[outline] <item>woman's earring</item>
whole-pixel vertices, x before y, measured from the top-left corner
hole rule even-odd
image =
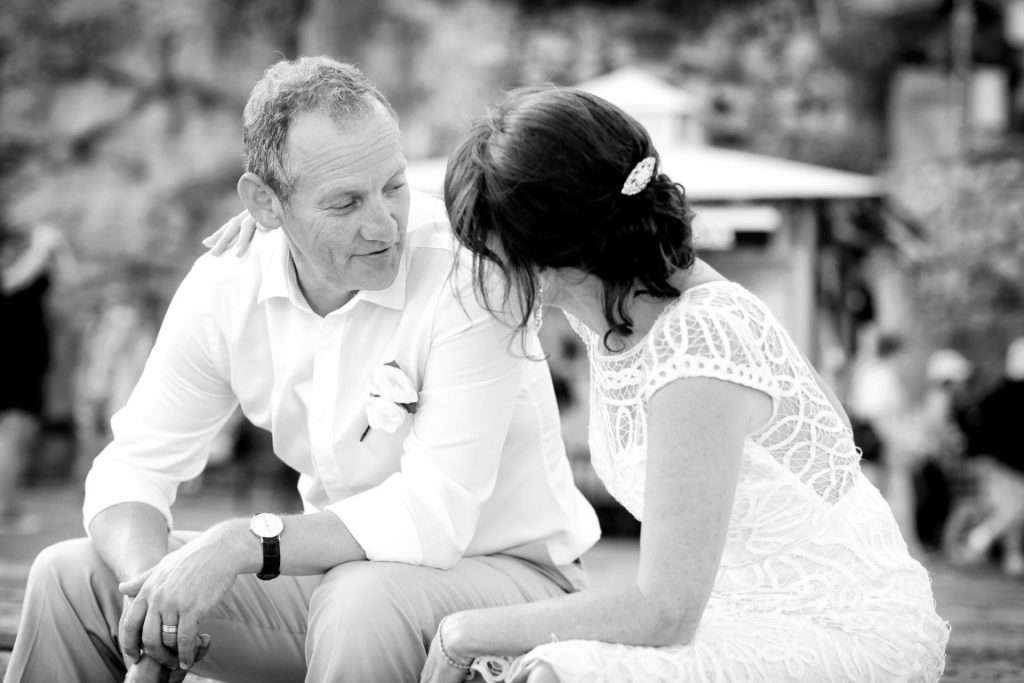
[[[543,287],[539,285],[538,292],[537,302],[533,312],[533,332],[539,334],[543,323],[543,308],[544,304],[543,297]]]

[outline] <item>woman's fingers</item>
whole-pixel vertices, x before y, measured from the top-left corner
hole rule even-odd
[[[252,216],[248,215],[241,223],[240,230],[236,244],[236,255],[241,256],[247,251],[257,229],[262,228]]]
[[[257,229],[263,229],[247,211],[244,211],[233,217],[216,231],[202,241],[203,245],[209,248],[213,255],[218,256],[224,253],[234,246],[238,256],[243,255],[247,251]]]
[[[212,254],[216,256],[223,254],[234,242],[240,231],[243,220],[249,217],[248,211],[243,211],[230,219],[216,231],[201,242],[210,249]]]

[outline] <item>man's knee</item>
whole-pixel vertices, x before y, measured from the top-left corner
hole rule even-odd
[[[37,604],[58,602],[76,606],[84,601],[86,605],[106,604],[117,601],[117,581],[95,550],[89,540],[84,538],[60,542],[43,549],[35,559],[30,570],[26,590],[26,600]]]
[[[408,565],[384,562],[350,562],[329,571],[312,595],[310,606],[310,625],[331,624],[347,629],[350,624],[358,625],[360,631],[371,630],[366,627],[374,622],[393,625],[389,631],[408,631],[408,627],[418,627],[418,622],[433,619],[433,611],[427,596],[410,584],[414,582]]]
[[[30,570],[29,579],[30,584],[34,582],[51,587],[71,587],[86,581],[92,581],[95,574],[110,573],[88,540],[83,538],[59,542],[46,548],[37,555]]]
[[[320,667],[355,675],[351,680],[416,680],[424,662],[433,627],[434,611],[424,591],[416,590],[409,566],[396,563],[376,562],[350,562],[329,571],[311,597],[306,652],[311,674]]]
[[[24,606],[10,665],[12,680],[119,680],[124,677],[124,665],[115,645],[116,631],[121,603],[116,580],[86,538],[56,543],[43,550],[35,559],[29,573]]]

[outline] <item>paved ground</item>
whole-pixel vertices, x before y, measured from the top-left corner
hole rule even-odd
[[[1009,580],[989,569],[966,571],[951,568],[941,563],[930,563],[940,613],[951,622],[953,629],[947,657],[947,670],[943,680],[948,683],[973,682],[1024,682],[1024,582]],[[80,535],[80,510],[81,496],[78,486],[50,485],[32,489],[30,510],[37,515],[42,527],[39,533],[31,535],[0,535],[0,675],[5,669],[17,623],[26,575],[32,558],[42,548],[55,541]],[[211,522],[230,516],[246,516],[254,510],[287,508],[293,501],[274,491],[255,491],[243,497],[224,493],[225,487],[214,485],[199,493],[182,497],[176,507],[177,526],[181,528],[203,528]],[[595,584],[613,583],[631,578],[636,550],[635,539],[605,539],[588,554],[587,562]]]

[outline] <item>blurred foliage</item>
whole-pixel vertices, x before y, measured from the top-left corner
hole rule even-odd
[[[247,94],[264,69],[279,58],[324,53],[358,64],[389,96],[400,114],[408,157],[443,154],[501,88],[537,81],[573,84],[631,63],[645,68],[707,102],[702,118],[712,143],[858,171],[875,172],[886,164],[885,116],[890,75],[899,63],[948,63],[948,0],[579,0],[176,0],[0,0],[0,186],[4,211],[17,220],[51,222],[65,229],[83,266],[59,299],[67,318],[87,316],[104,281],[120,276],[116,263],[132,262],[155,274],[152,286],[165,298],[201,249],[199,239],[238,210],[233,188],[240,170],[238,119]],[[971,326],[990,304],[1007,315],[992,314],[986,324],[1008,326],[1019,301],[1020,262],[996,266],[1013,251],[1002,247],[1014,229],[1011,208],[1015,181],[980,183],[972,169],[956,173],[934,170],[899,179],[911,205],[930,227],[933,246],[921,267],[924,309],[949,341],[988,344]],[[978,0],[976,60],[1005,59],[996,0]],[[881,12],[862,9],[889,4],[898,10]]]
[[[86,261],[146,253],[155,261],[181,264],[198,251],[197,235],[218,225],[232,203],[232,175],[238,171],[237,119],[247,92],[264,68],[281,56],[325,52],[358,64],[388,93],[403,119],[407,152],[412,157],[443,153],[501,87],[545,80],[571,84],[628,63],[644,65],[712,102],[706,121],[713,142],[861,170],[877,168],[882,155],[877,118],[858,116],[857,82],[827,61],[811,0],[740,0],[543,2],[539,0],[347,0],[243,0],[159,2],[155,0],[6,0],[0,29],[0,173],[7,179],[5,205],[18,219],[51,221],[66,226]]]
[[[921,221],[927,232],[924,250],[914,265],[921,327],[938,346],[949,346],[962,351],[979,366],[990,380],[1000,375],[1008,341],[1024,333],[1024,162],[1019,158],[945,160],[908,169],[893,177],[893,190]]]
[[[272,45],[279,45],[283,57],[293,58],[299,55],[299,34],[301,24],[308,12],[311,4],[310,0],[219,0],[209,4],[210,19],[216,33],[218,54],[226,54],[238,48],[240,43],[251,41],[254,36],[259,36]]]

